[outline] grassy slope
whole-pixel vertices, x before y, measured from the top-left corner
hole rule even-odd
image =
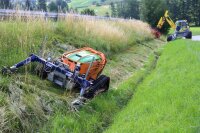
[[[70,1],[69,6],[76,8],[76,7],[91,6],[93,2],[101,3],[100,2],[102,1],[100,0],[83,0],[85,1],[81,0],[71,0],[71,3]],[[107,4],[108,5],[112,2],[117,2],[121,0],[107,0],[103,3],[101,4]]]
[[[102,4],[104,5],[100,6],[92,5],[92,3],[96,1],[98,3],[100,3],[100,0],[83,0],[85,1],[81,0],[72,0],[71,4],[70,2],[69,5],[70,7],[77,8],[79,12],[80,12],[86,8],[93,9],[95,11],[96,15],[101,16],[105,16],[107,11],[111,16],[111,12],[110,3],[113,2],[117,2],[120,0],[107,0],[103,3]]]
[[[107,93],[100,95],[94,99],[82,108],[78,114],[75,112],[62,113],[62,114],[58,113],[52,118],[43,130],[48,132],[52,131],[53,132],[78,132],[76,133],[83,132],[101,132],[105,130],[109,125],[112,121],[115,114],[121,110],[126,104],[130,99],[134,92],[136,87],[151,70],[154,65],[156,60],[155,55],[152,55],[152,52],[163,44],[163,42],[157,41],[153,41],[146,43],[149,47],[142,45],[138,45],[138,48],[135,47],[124,52],[119,55],[108,64],[106,70],[105,68],[105,72],[111,76],[111,84],[110,89]],[[145,64],[145,66],[141,69],[142,68],[141,64]],[[110,70],[107,68],[109,67],[113,68]],[[119,74],[115,74],[116,70]],[[131,76],[131,78],[126,79]],[[153,48],[154,50],[150,49]],[[123,76],[125,79],[124,81]],[[149,61],[146,60],[149,59]],[[121,85],[116,85],[119,84]]]
[[[55,22],[48,22],[41,20],[33,20],[31,19],[25,22],[19,20],[15,21],[0,21],[0,66],[10,66],[19,61],[27,57],[31,53],[38,53],[38,51],[41,47],[41,43],[46,35],[48,38],[44,49],[48,52],[49,51],[55,52],[56,56],[62,54],[65,50],[59,48],[54,44],[59,43],[64,43],[78,47],[90,46],[103,52],[111,59],[113,58],[113,61],[109,66],[117,65],[122,68],[124,67],[118,64],[113,62],[117,60],[126,62],[126,60],[120,59],[114,59],[114,58],[118,52],[122,53],[131,47],[147,40],[151,40],[152,38],[148,25],[138,21],[122,21],[118,22],[87,20],[83,19],[74,21],[74,19],[70,17],[65,20],[54,23]],[[35,74],[32,68],[33,64],[19,70],[18,74],[8,77],[0,75],[0,124],[0,130],[7,132],[29,132],[40,128],[55,114],[65,115],[69,113],[74,116],[74,114],[70,112],[69,102],[73,100],[74,96],[79,94],[64,93],[65,90],[60,88],[47,80],[42,80],[37,76]],[[107,67],[105,73],[111,75],[115,78],[118,73],[111,71],[109,67]],[[143,56],[142,52],[141,55],[135,55],[138,56]],[[117,79],[114,82],[121,80]]]
[[[169,43],[165,48],[159,60],[156,68],[144,81],[138,88],[134,96],[125,109],[115,117],[114,123],[107,132],[148,132],[198,132],[200,129],[200,112],[199,108],[200,94],[200,82],[199,84],[200,79],[199,75],[200,71],[199,66],[200,68],[200,42],[195,42],[188,40],[176,40],[176,41]]]
[[[86,8],[93,9],[94,10],[96,15],[101,16],[105,16],[108,11],[109,15],[111,15],[111,10],[110,5],[101,5],[103,6],[90,5],[90,6],[82,8],[78,8],[79,13],[80,12]]]
[[[92,3],[96,1],[96,2],[100,2],[100,0],[83,0],[85,1],[81,0],[72,0],[71,3],[69,3],[70,6],[75,8],[78,7],[88,6],[92,5]]]

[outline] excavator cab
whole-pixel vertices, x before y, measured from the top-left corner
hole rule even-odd
[[[175,26],[176,24],[176,28],[174,34],[170,35],[167,40],[169,41],[173,40],[177,38],[180,38],[185,37],[187,39],[191,39],[192,37],[192,32],[190,30],[187,20],[178,20],[177,22],[176,20]],[[173,38],[174,37],[176,38]]]
[[[189,28],[188,24],[186,20],[178,20],[180,21],[176,21],[175,25],[176,23],[176,30],[177,32],[182,31],[188,30]]]

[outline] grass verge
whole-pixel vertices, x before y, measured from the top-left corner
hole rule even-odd
[[[191,32],[192,30],[193,35],[200,35],[200,27],[191,27]]]
[[[130,99],[134,93],[136,88],[143,80],[152,70],[155,66],[158,57],[157,54],[156,55],[152,55],[149,57],[149,61],[144,67],[144,68],[137,72],[130,78],[126,80],[117,87],[117,89],[112,89],[107,93],[100,95],[99,96],[95,98],[81,109],[78,113],[78,114],[73,112],[63,113],[58,113],[54,115],[49,122],[46,127],[43,128],[43,131],[48,132],[101,132],[105,130],[109,125],[112,121],[115,114],[121,110],[127,103]]]
[[[136,92],[133,97],[128,104],[128,106],[124,108],[122,112],[115,116],[114,122],[110,128],[106,131],[107,133],[118,132],[184,132],[199,132],[200,128],[200,112],[199,108],[200,94],[200,86],[199,82],[200,80],[199,75],[200,71],[199,66],[200,68],[200,43],[196,41],[186,40],[175,40],[177,41],[170,42],[165,48],[159,60],[155,70],[146,78],[142,84],[140,84]]]

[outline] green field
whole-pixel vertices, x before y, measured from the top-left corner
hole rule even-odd
[[[131,132],[185,132],[199,132],[200,128],[200,112],[199,108],[200,94],[200,68],[200,42],[196,42],[189,40],[177,40],[167,44],[164,48],[157,65],[155,70],[151,74],[145,78],[144,82],[139,85],[136,92],[133,97],[129,102],[128,106],[124,108],[122,112],[115,116],[114,122],[110,128],[106,131],[107,133],[120,132],[128,133]]]
[[[110,5],[111,2],[115,2],[113,3],[118,2],[122,0],[105,0],[102,4],[101,0],[83,0],[85,1],[81,0],[71,0],[71,3],[70,1],[69,6],[74,8],[87,7],[93,5],[94,2],[99,3],[103,5]]]
[[[92,5],[93,2],[100,2],[100,0],[83,0],[85,1],[81,0],[72,0],[70,4],[69,2],[69,6],[74,8],[81,7],[86,7]]]
[[[80,12],[85,9],[88,8],[94,10],[96,15],[101,16],[106,16],[107,11],[108,12],[110,17],[111,15],[111,10],[110,5],[104,5],[100,6],[92,5],[87,7],[82,8],[78,8],[79,13]]]
[[[191,32],[192,30],[193,35],[200,35],[200,27],[191,27]]]
[[[85,0],[87,1],[79,0],[72,0],[71,4],[70,2],[69,5],[69,6],[73,8],[78,8],[76,9],[80,12],[85,9],[87,8],[92,9],[94,10],[96,15],[101,16],[105,16],[107,12],[108,12],[111,17],[111,12],[110,3],[112,2],[116,2],[120,0],[106,0],[105,2],[101,3],[100,0]],[[97,5],[92,3],[94,2],[102,4],[98,6],[95,6]]]

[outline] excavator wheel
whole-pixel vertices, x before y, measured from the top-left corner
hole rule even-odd
[[[3,67],[1,71],[2,75],[6,75],[11,73],[11,72],[8,68],[4,67]]]
[[[93,86],[90,87],[87,93],[84,94],[84,97],[90,99],[94,97],[103,92],[106,92],[109,88],[110,78],[104,75],[102,75],[95,81],[94,82]]]
[[[1,74],[4,75],[10,75],[16,72],[16,69],[12,69],[8,67],[3,67],[1,70]]]
[[[185,38],[187,39],[191,39],[192,37],[192,32],[190,30]]]
[[[171,34],[170,36],[167,37],[167,41],[170,42],[168,41],[172,41],[173,38]]]

